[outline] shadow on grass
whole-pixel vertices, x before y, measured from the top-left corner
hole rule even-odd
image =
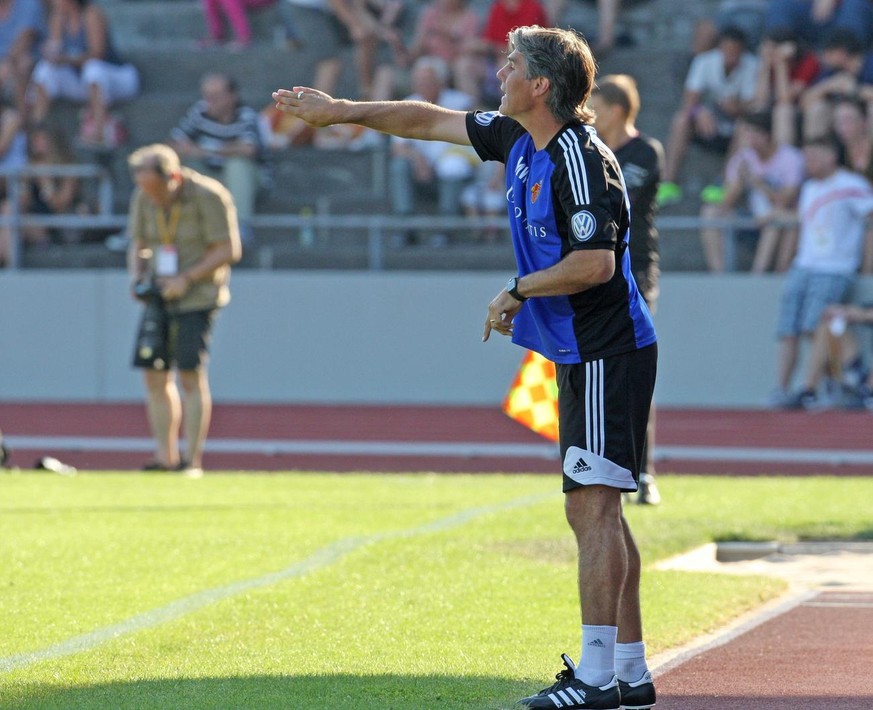
[[[503,678],[487,677],[418,676],[357,676],[340,674],[319,676],[269,676],[146,680],[77,687],[62,687],[46,684],[13,684],[0,691],[0,708],[20,710],[136,710],[198,709],[257,710],[323,708],[335,710],[503,710],[514,707],[516,699],[537,691],[542,687]]]

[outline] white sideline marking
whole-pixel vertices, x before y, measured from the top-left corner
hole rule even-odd
[[[364,546],[392,539],[404,539],[457,527],[485,515],[526,507],[557,496],[559,493],[549,493],[461,511],[453,515],[410,529],[345,538],[318,550],[309,557],[281,570],[257,577],[202,591],[129,618],[118,623],[70,638],[45,648],[0,658],[0,673],[11,672],[42,661],[57,659],[86,651],[125,635],[138,632],[177,619],[207,606],[251,590],[269,586],[325,568]]]
[[[559,458],[557,444],[530,444],[479,442],[354,441],[344,440],[242,439],[220,438],[206,441],[206,451],[217,453],[242,453],[270,455],[291,454],[332,455],[420,456],[474,458],[486,457],[527,458],[555,460]],[[873,451],[853,450],[765,448],[703,446],[668,446],[657,446],[653,452],[656,459],[750,462],[770,462],[845,465],[873,465]],[[9,435],[4,439],[12,449],[45,450],[151,452],[154,446],[151,439],[130,437],[44,436],[23,436]]]

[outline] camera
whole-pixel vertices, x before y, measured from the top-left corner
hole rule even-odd
[[[134,286],[134,294],[137,299],[144,301],[148,301],[154,299],[162,299],[162,295],[159,287],[155,280],[151,278],[149,278],[137,282]]]
[[[134,295],[145,304],[136,340],[133,362],[134,366],[159,370],[165,370],[168,365],[167,349],[168,329],[168,319],[164,301],[157,283],[150,278],[136,283],[134,287]]]

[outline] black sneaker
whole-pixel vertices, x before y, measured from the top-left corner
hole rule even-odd
[[[811,390],[803,390],[788,397],[783,408],[787,409],[804,410],[812,410],[820,408],[821,405],[815,392]]]
[[[619,680],[618,682],[623,710],[648,710],[656,704],[656,693],[651,673],[647,671],[640,680],[630,683]]]
[[[620,710],[621,704],[618,682],[615,676],[607,685],[599,687],[587,685],[575,677],[575,663],[565,654],[561,654],[566,668],[556,675],[556,683],[534,695],[521,699],[518,703],[521,707],[572,710]]]

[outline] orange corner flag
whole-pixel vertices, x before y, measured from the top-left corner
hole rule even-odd
[[[503,411],[509,416],[535,432],[552,441],[558,441],[558,416],[556,372],[554,363],[535,352],[528,351],[503,403]]]

